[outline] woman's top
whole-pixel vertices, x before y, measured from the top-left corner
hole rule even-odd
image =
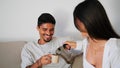
[[[120,52],[119,54],[120,50],[120,43],[118,46],[118,42],[120,42],[120,41],[116,41],[119,39],[114,38],[110,38],[105,44],[103,56],[102,64],[102,68],[120,68]],[[88,40],[86,39],[82,40],[84,41],[77,41],[77,47],[74,49],[78,51],[78,50],[83,52],[83,67],[86,68],[96,68],[94,66],[87,61],[86,56],[86,52],[88,44]]]

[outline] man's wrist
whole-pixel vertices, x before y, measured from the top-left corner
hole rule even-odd
[[[42,64],[41,64],[40,60],[38,60],[33,64],[26,67],[27,68],[42,68]]]
[[[41,60],[37,60],[36,62],[38,66],[38,67],[42,67],[42,65]]]

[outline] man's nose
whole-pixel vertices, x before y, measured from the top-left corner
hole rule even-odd
[[[46,32],[47,35],[51,35],[51,32],[49,31]]]

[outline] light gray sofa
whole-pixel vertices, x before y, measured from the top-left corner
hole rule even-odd
[[[16,41],[12,42],[0,42],[0,68],[22,68],[20,67],[21,61],[21,52],[22,48],[26,42],[24,41]]]
[[[21,51],[23,47],[25,44],[26,43],[28,42],[25,41],[16,41],[12,42],[0,42],[0,68],[22,68],[20,67],[21,61]],[[80,56],[76,58],[73,64],[72,68],[82,68],[82,59],[81,54]]]

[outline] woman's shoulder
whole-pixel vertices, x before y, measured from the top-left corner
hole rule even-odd
[[[116,42],[116,48],[119,53],[120,51],[120,39],[117,39]]]
[[[113,44],[110,46],[120,48],[120,39],[116,38],[110,38],[108,41],[109,44]]]
[[[109,43],[110,47],[109,45],[111,53],[116,54],[114,53],[119,53],[120,51],[120,39],[115,38],[111,38],[109,41]]]
[[[116,42],[118,48],[120,48],[120,39],[117,39]]]
[[[110,41],[115,43],[114,44],[110,46],[110,48],[109,52],[110,50],[109,55],[111,62],[111,64],[112,68],[119,68],[120,66],[120,62],[119,64],[120,60],[120,52],[119,54],[120,50],[120,39],[115,38]]]

